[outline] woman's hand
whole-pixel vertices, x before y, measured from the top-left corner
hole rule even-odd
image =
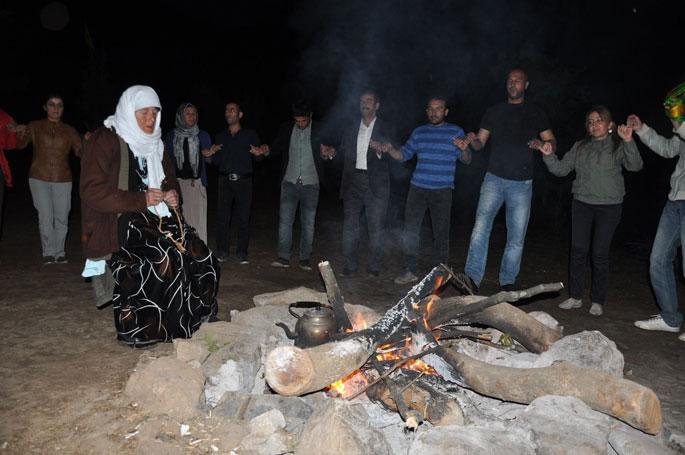
[[[163,199],[166,204],[170,207],[173,208],[177,208],[178,206],[178,195],[176,191],[174,190],[170,190],[163,193]]]
[[[627,117],[627,126],[631,128],[633,130],[631,131],[639,132],[643,126],[643,122],[641,120],[637,115],[632,114]]]
[[[150,188],[145,192],[146,206],[150,207],[151,206],[155,206],[163,201],[164,196],[163,192],[159,189],[154,188]]]
[[[625,142],[629,142],[633,140],[632,136],[633,132],[633,128],[629,126],[625,125],[620,125],[617,129],[617,133]]]

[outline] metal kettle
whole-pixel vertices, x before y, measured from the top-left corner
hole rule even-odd
[[[290,330],[286,324],[282,323],[277,323],[276,325],[283,328],[287,337],[295,340],[295,346],[300,347],[312,347],[324,343],[329,340],[332,335],[338,331],[338,325],[332,310],[322,306],[317,302],[313,303],[317,305],[305,311],[301,315],[296,313],[293,309],[303,304],[313,304],[310,302],[298,302],[288,306],[288,310],[291,315],[297,319],[294,332]]]

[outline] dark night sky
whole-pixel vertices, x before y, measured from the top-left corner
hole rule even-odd
[[[438,93],[449,95],[451,104],[449,120],[469,130],[476,129],[486,108],[505,98],[504,81],[509,68],[522,65],[528,72],[532,83],[527,97],[544,107],[549,116],[563,152],[583,135],[584,112],[593,104],[608,104],[618,122],[634,111],[663,134],[671,132],[661,106],[666,91],[685,79],[685,63],[682,47],[682,8],[667,9],[675,3],[650,0],[618,1],[584,0],[515,1],[365,0],[206,1],[60,2],[69,12],[69,22],[60,31],[48,30],[41,23],[41,14],[50,1],[4,1],[0,10],[0,31],[4,45],[0,105],[21,123],[44,116],[40,103],[48,92],[62,93],[66,102],[65,120],[82,132],[100,125],[105,116],[113,112],[121,91],[132,84],[149,84],[161,94],[163,129],[170,128],[177,104],[189,100],[200,108],[200,127],[214,133],[224,127],[223,107],[230,98],[242,101],[246,122],[270,142],[278,124],[289,117],[289,102],[304,95],[313,102],[316,117],[335,128],[355,115],[359,88],[374,85],[381,95],[381,115],[395,123],[404,140],[415,126],[425,121],[423,109],[427,95]],[[661,185],[656,198],[664,199],[673,163],[643,152],[648,163],[639,180],[652,179]],[[477,163],[466,172],[480,172]]]

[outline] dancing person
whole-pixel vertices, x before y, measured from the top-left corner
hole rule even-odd
[[[674,135],[669,139],[657,134],[655,130],[647,125],[636,115],[629,115],[627,124],[635,131],[642,142],[654,152],[665,158],[680,157],[670,178],[671,188],[659,222],[650,257],[650,277],[660,314],[645,320],[636,321],[634,325],[642,329],[671,332],[679,332],[684,317],[678,310],[678,301],[674,268],[674,263],[678,247],[685,245],[685,81],[668,93],[664,105],[666,113],[672,124]],[[678,336],[681,341],[685,341],[685,331]],[[683,270],[685,271],[685,257]]]
[[[82,139],[75,129],[61,120],[64,112],[64,101],[60,95],[49,94],[43,106],[47,117],[18,127],[17,148],[23,149],[31,142],[33,146],[33,155],[29,173],[29,184],[34,206],[38,214],[43,260],[44,264],[66,264],[65,242],[68,231],[68,222],[71,205],[72,175],[69,163],[69,154],[71,150],[79,157],[82,146]]]
[[[642,169],[643,162],[632,136],[633,130],[625,125],[616,126],[608,109],[603,106],[593,106],[585,116],[586,137],[574,144],[561,160],[555,155],[549,142],[533,141],[531,145],[542,152],[544,163],[552,174],[561,177],[575,171],[576,176],[572,186],[572,228],[569,270],[569,298],[558,305],[563,309],[581,308],[585,289],[587,255],[592,243],[592,277],[590,314],[600,317],[603,313],[609,276],[611,241],[621,218],[623,198],[626,192],[622,170],[636,172]]]
[[[335,154],[335,149],[322,143],[320,126],[312,121],[312,110],[307,102],[299,101],[292,105],[292,120],[281,126],[270,149],[270,157],[281,157],[280,180],[281,184],[278,237],[278,258],[270,265],[280,268],[288,268],[290,264],[293,225],[298,205],[300,209],[299,267],[307,271],[311,270],[310,257],[312,252],[316,217],[320,187],[326,181],[322,162]]]
[[[221,262],[228,261],[231,214],[234,206],[237,213],[238,223],[238,242],[236,252],[240,265],[248,265],[249,226],[253,187],[252,178],[254,161],[260,159],[269,153],[269,145],[262,145],[257,133],[253,130],[241,127],[241,120],[244,114],[239,103],[231,101],[225,105],[225,119],[227,123],[227,128],[216,135],[214,143],[218,146],[211,149],[205,156],[211,157],[211,163],[218,167],[219,176],[218,183],[218,199],[216,240],[217,244],[217,259]]]
[[[364,214],[368,231],[368,243],[367,272],[369,277],[379,277],[383,250],[383,225],[386,214],[390,189],[390,167],[391,157],[370,147],[371,141],[394,144],[394,131],[387,122],[377,116],[380,105],[378,94],[372,90],[362,91],[359,99],[360,119],[347,129],[343,135],[340,148],[344,159],[340,193],[344,209],[343,236],[343,254],[345,261],[343,275],[350,276],[356,273],[359,244],[361,215]]]
[[[458,160],[466,164],[471,163],[471,151],[465,146],[460,148],[454,140],[465,136],[462,127],[444,121],[449,112],[445,97],[431,97],[428,102],[426,112],[429,123],[416,128],[399,151],[389,143],[371,141],[370,146],[373,150],[389,154],[398,161],[407,161],[417,156],[417,164],[412,176],[406,204],[403,237],[404,263],[405,271],[393,280],[397,284],[405,284],[417,281],[417,265],[420,229],[426,212],[430,214],[433,232],[433,264],[447,263],[449,259],[449,241],[452,199],[456,164]]]
[[[156,93],[151,87],[135,85],[125,90],[120,98],[115,111],[86,143],[81,161],[82,239],[87,260],[82,276],[91,276],[97,305],[101,307],[112,301],[118,341],[133,347],[143,347],[157,342],[188,337],[217,312],[216,294],[218,289],[219,269],[214,256],[192,228],[183,222],[177,210],[179,199],[173,165],[162,144],[159,113],[162,108]]]
[[[197,108],[191,103],[182,103],[177,110],[175,118],[175,128],[166,134],[165,146],[175,165],[176,177],[180,187],[181,193],[183,214],[186,222],[196,229],[198,236],[207,244],[207,174],[204,156],[210,156],[212,148],[216,151],[218,146],[212,145],[210,136],[207,132],[199,129]]]
[[[499,274],[499,283],[502,290],[513,290],[520,268],[525,238],[531,210],[533,167],[533,152],[529,145],[531,139],[540,138],[556,150],[556,142],[547,117],[541,109],[533,104],[525,101],[525,93],[529,86],[528,76],[522,69],[515,69],[509,72],[506,83],[507,100],[488,109],[483,118],[477,134],[469,133],[466,138],[455,139],[457,145],[479,151],[490,142],[490,155],[488,167],[481,187],[475,222],[472,231],[465,268],[472,290],[477,292],[485,273],[490,236],[494,220],[501,207],[505,205],[506,215],[507,238]]]

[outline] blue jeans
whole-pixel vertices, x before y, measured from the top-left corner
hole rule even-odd
[[[484,275],[487,260],[489,241],[493,222],[500,208],[504,204],[506,208],[506,216],[507,238],[499,274],[499,285],[513,284],[516,280],[520,267],[524,244],[530,213],[532,193],[532,180],[521,181],[509,180],[498,177],[490,173],[486,173],[481,189],[474,227],[472,231],[467,259],[465,267],[465,272],[479,287]]]
[[[672,201],[668,200],[664,208],[660,220],[650,256],[650,278],[656,297],[657,303],[661,310],[661,316],[666,323],[673,327],[681,327],[683,316],[678,310],[678,303],[674,267],[674,262],[678,247],[685,243],[685,201]]]
[[[301,226],[300,247],[300,260],[309,260],[311,254],[314,234],[316,213],[319,194],[319,185],[306,185],[291,183],[284,180],[281,185],[280,208],[279,212],[278,257],[290,260],[292,245],[292,231],[298,204],[300,208],[300,222]]]

